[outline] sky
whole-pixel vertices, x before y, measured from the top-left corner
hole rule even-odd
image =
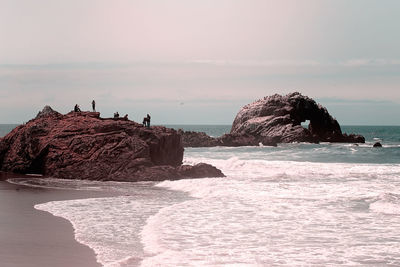
[[[94,98],[102,117],[110,117],[116,110],[121,115],[128,114],[130,119],[140,122],[150,112],[154,124],[230,124],[241,107],[265,96],[297,91],[314,99],[325,107],[343,125],[400,125],[400,15],[400,1],[394,0],[196,0],[0,0],[0,123],[21,123],[33,118],[46,104],[63,113],[70,112],[76,103],[84,110],[89,110]]]

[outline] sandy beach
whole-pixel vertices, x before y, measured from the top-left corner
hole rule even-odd
[[[1,266],[10,267],[16,266],[20,267],[29,266],[58,266],[62,267],[77,266],[102,266],[96,260],[94,252],[90,248],[79,243],[74,238],[73,227],[69,221],[35,209],[34,205],[51,201],[98,197],[102,197],[107,195],[106,193],[86,191],[63,190],[36,188],[12,184],[5,181],[8,177],[3,172],[0,176],[0,249]]]

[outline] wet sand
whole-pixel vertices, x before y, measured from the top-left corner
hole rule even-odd
[[[73,228],[71,223],[67,220],[54,216],[49,213],[34,209],[34,205],[51,201],[110,196],[110,194],[99,192],[35,188],[11,184],[5,181],[6,177],[3,172],[0,176],[0,252],[1,266],[12,267],[57,266],[61,267],[80,266],[90,267],[95,266],[102,266],[96,260],[94,252],[88,247],[77,242],[74,238]]]

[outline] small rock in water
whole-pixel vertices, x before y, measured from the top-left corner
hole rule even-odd
[[[382,147],[382,144],[379,142],[375,142],[377,143],[374,143],[373,147]]]

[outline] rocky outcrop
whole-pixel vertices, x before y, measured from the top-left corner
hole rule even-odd
[[[266,137],[259,138],[257,137],[245,134],[225,134],[220,137],[215,138],[208,136],[205,132],[184,131],[181,129],[177,130],[182,137],[182,142],[184,147],[205,147],[226,146],[230,147],[247,146],[257,146],[261,144],[268,146],[275,146],[278,144],[273,139]]]
[[[296,92],[283,96],[276,94],[259,100],[245,106],[238,113],[233,123],[230,133],[238,135],[248,135],[260,138],[269,138],[279,143],[298,142],[341,142],[364,143],[365,140],[363,136],[351,134],[349,135],[342,133],[339,123],[328,112],[326,108],[318,104],[312,99]],[[307,120],[309,120],[309,124],[308,129],[302,127],[301,123]]]
[[[53,110],[49,107],[45,107],[34,119],[23,125],[19,126],[6,136],[0,140],[0,170],[9,172],[26,173],[35,173],[59,178],[128,181],[177,179],[193,177],[198,178],[199,172],[205,177],[224,176],[221,172],[216,172],[212,166],[204,167],[181,167],[183,156],[183,149],[181,137],[175,130],[159,126],[148,128],[127,119],[103,119],[98,112],[73,112],[63,115]],[[205,171],[195,171],[200,169]]]
[[[182,165],[178,167],[178,170],[179,174],[185,177],[187,176],[189,177],[198,178],[205,177],[211,174],[213,175],[210,177],[219,177],[223,176],[223,174],[220,170],[215,167],[208,164],[202,163],[200,163],[193,166],[187,165]]]
[[[41,112],[40,110],[35,118],[36,119],[37,119],[48,116],[59,117],[60,117],[63,115],[59,113],[58,112],[53,110],[50,106],[46,105],[42,110]]]
[[[179,129],[178,132],[182,137],[182,142],[184,147],[210,147],[219,146],[221,145],[219,141],[215,138],[208,136],[205,132],[185,131],[181,130],[183,129]]]
[[[213,166],[205,163],[200,163],[193,166],[189,165],[183,165],[176,167],[168,166],[168,165],[148,167],[149,168],[142,168],[136,175],[142,177],[141,181],[153,181],[174,180],[188,178],[193,178],[216,177],[224,177],[224,175],[220,170]]]
[[[310,143],[328,142],[365,143],[365,138],[360,135],[342,133],[339,123],[328,112],[326,108],[318,104],[312,99],[296,92],[283,96],[276,94],[254,102],[243,107],[237,115],[232,125],[231,132],[220,137],[214,138],[209,136],[205,133],[179,130],[185,147],[202,147],[225,146],[256,146],[261,144],[268,146],[275,146],[279,143],[302,142],[312,142]],[[307,120],[310,121],[308,128],[304,128],[301,123]]]

